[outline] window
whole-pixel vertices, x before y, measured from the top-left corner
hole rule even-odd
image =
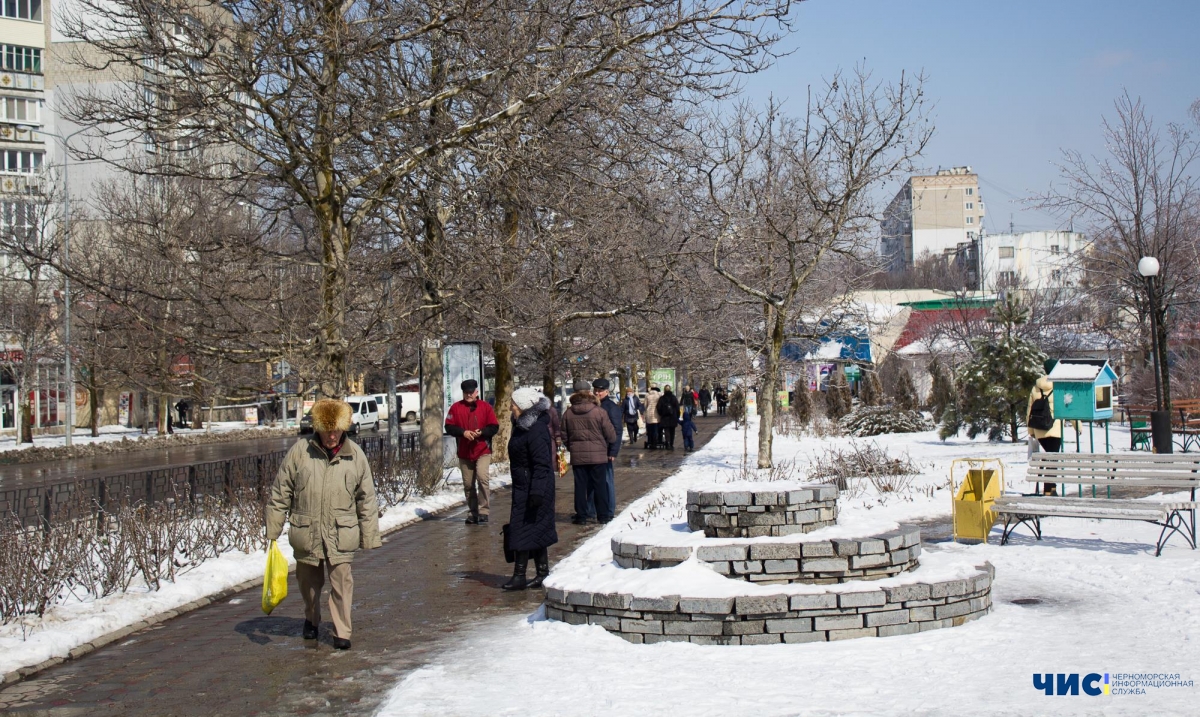
[[[40,118],[40,100],[15,97],[0,97],[0,118],[12,122],[38,122]]]
[[[1015,256],[1015,248],[1010,246],[1006,247],[999,247],[999,259],[1013,259]]]
[[[31,201],[5,201],[0,206],[0,234],[7,236],[27,237],[35,230],[37,222],[36,207]]]
[[[973,210],[974,208],[974,203],[972,202],[966,202],[965,207],[966,210]]]
[[[970,225],[974,223],[974,217],[972,216],[967,216],[966,219],[966,224]]]
[[[1050,252],[1052,255],[1056,255],[1060,253],[1060,249],[1059,245],[1050,245]]]
[[[974,194],[974,188],[966,188],[964,193],[968,196],[973,196]]]
[[[40,22],[42,19],[42,4],[41,0],[3,0],[3,17],[36,21]]]
[[[0,170],[6,172],[32,173],[41,169],[44,153],[39,152],[12,150],[4,150],[3,155],[3,165]]]
[[[1112,408],[1111,386],[1095,386],[1095,406],[1096,410],[1107,410]]]
[[[1003,285],[1012,285],[1016,283],[1016,273],[1013,271],[1001,271],[999,274],[999,282]]]
[[[42,52],[41,48],[34,48],[15,45],[3,45],[2,52],[3,70],[40,73]]]
[[[1061,283],[1063,277],[1062,270],[1056,270],[1051,271],[1051,276],[1052,280],[1056,283]]]
[[[969,231],[968,230],[967,235],[968,240],[974,240],[976,237],[976,233],[973,231]]]

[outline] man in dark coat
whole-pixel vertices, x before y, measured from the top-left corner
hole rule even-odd
[[[699,392],[699,408],[703,416],[707,418],[707,412],[712,401],[712,395],[707,387],[702,387]]]
[[[621,442],[623,422],[621,406],[611,399],[610,392],[610,383],[608,379],[598,378],[592,382],[593,393],[600,401],[600,406],[607,414],[612,422],[615,434],[615,440],[608,446],[608,461],[606,479],[609,500],[608,504],[614,513],[616,506],[614,466],[621,446]]]
[[[678,424],[680,407],[678,400],[668,384],[663,390],[663,396],[657,401],[656,409],[659,419],[662,445],[669,450],[674,450],[675,430]]]
[[[516,552],[513,578],[502,586],[504,590],[520,590],[540,587],[549,572],[547,548],[557,542],[555,523],[555,484],[557,463],[550,426],[550,401],[539,391],[528,387],[515,390],[512,395],[513,431],[508,446],[512,484],[512,496],[508,535],[508,548]],[[536,577],[526,583],[527,564],[530,557],[535,561]]]
[[[696,409],[696,403],[695,394],[689,386],[684,386],[680,396],[680,406],[686,411],[694,414]]]
[[[561,424],[562,434],[570,452],[575,481],[575,514],[571,521],[577,524],[585,524],[587,520],[587,500],[589,491],[594,494],[597,520],[602,523],[608,523],[613,517],[614,507],[609,504],[606,478],[609,459],[609,447],[616,439],[614,428],[608,415],[601,407],[586,382],[582,382],[569,400],[570,406],[562,413]]]

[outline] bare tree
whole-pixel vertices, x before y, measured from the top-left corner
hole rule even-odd
[[[810,101],[803,119],[789,119],[773,101],[762,113],[742,108],[731,121],[720,127],[708,143],[715,148],[708,170],[711,267],[749,301],[758,304],[764,333],[761,352],[765,360],[760,382],[758,467],[771,467],[775,399],[780,379],[780,358],[788,333],[805,311],[815,315],[828,302],[829,294],[812,296],[814,285],[832,277],[836,259],[858,261],[865,253],[868,231],[877,213],[869,192],[879,183],[907,169],[932,136],[925,119],[922,83],[902,77],[896,85],[879,84],[861,69],[850,75],[837,75]]]
[[[1125,93],[1115,103],[1116,118],[1102,121],[1109,156],[1086,158],[1077,151],[1064,150],[1060,170],[1062,184],[1037,197],[1037,204],[1087,222],[1094,240],[1086,261],[1085,288],[1120,321],[1132,318],[1141,330],[1147,358],[1151,355],[1149,324],[1157,324],[1164,406],[1170,406],[1170,383],[1167,343],[1177,308],[1196,303],[1200,281],[1200,246],[1197,241],[1197,213],[1200,206],[1200,181],[1194,173],[1200,147],[1194,132],[1180,125],[1168,124],[1164,131],[1155,126],[1141,101]],[[1137,271],[1140,258],[1156,257],[1161,268],[1150,297],[1145,280]]]

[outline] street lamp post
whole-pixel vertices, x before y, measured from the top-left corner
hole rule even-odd
[[[1160,265],[1157,259],[1148,255],[1138,261],[1138,272],[1146,281],[1151,322],[1153,363],[1156,395],[1156,410],[1151,412],[1151,431],[1153,448],[1156,453],[1173,454],[1172,428],[1169,407],[1164,403],[1162,373],[1165,368],[1160,365],[1160,355],[1158,317],[1158,300],[1156,288],[1156,278],[1160,270]]]
[[[73,446],[75,393],[75,384],[72,366],[70,333],[71,327],[71,298],[69,273],[64,270],[64,337],[65,369],[67,384],[67,413],[65,423],[65,446]],[[45,136],[54,138],[62,142],[63,156],[62,168],[63,172],[63,258],[64,268],[69,263],[70,251],[70,211],[69,162],[69,139],[87,130],[82,128],[65,136],[47,131],[39,127],[18,125],[18,129],[27,129]]]

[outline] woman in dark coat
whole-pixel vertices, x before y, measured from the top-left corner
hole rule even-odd
[[[555,523],[555,495],[556,459],[550,425],[550,401],[535,388],[521,388],[512,394],[513,431],[508,447],[512,484],[511,510],[508,531],[509,548],[516,553],[513,576],[502,588],[509,591],[541,587],[549,572],[547,548],[557,542]],[[535,561],[536,576],[531,582],[526,580],[527,565],[531,556]]]
[[[673,450],[674,446],[675,430],[679,420],[680,404],[669,385],[664,387],[664,392],[655,407],[659,417],[660,429],[662,433],[662,443],[669,450]]]

